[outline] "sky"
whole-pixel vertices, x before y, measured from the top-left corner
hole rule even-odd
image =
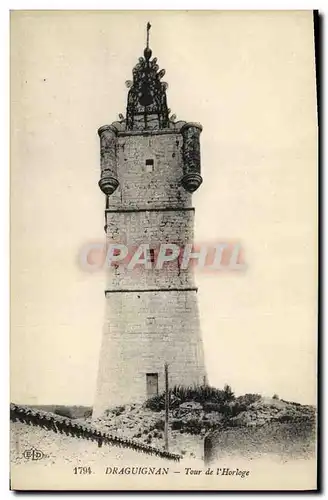
[[[119,113],[125,114],[127,90],[125,85],[145,47],[145,28],[148,21],[152,23],[150,45],[160,67],[166,69],[168,104],[177,119],[200,122],[204,128],[201,137],[202,185],[192,198],[196,212],[195,241],[203,243],[230,240],[241,241],[248,269],[242,273],[196,273],[206,366],[209,382],[217,388],[229,383],[237,395],[250,392],[311,404],[316,402],[317,268],[317,127],[312,13],[308,11],[189,12],[179,11],[122,12],[98,11],[28,11],[11,13],[11,399],[19,404],[93,404],[105,307],[105,274],[85,272],[78,263],[81,249],[90,242],[104,242],[104,197],[97,185],[100,171],[98,127],[116,121]]]

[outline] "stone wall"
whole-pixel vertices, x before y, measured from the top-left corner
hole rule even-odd
[[[128,134],[119,134],[117,146],[117,170],[119,186],[115,192],[109,198],[109,205],[110,209],[154,208],[191,207],[191,195],[182,187],[181,182],[183,175],[182,146],[182,134],[169,132],[159,134],[136,134],[132,132]],[[149,171],[146,165],[146,160],[153,160],[153,171]]]
[[[193,243],[194,210],[157,210],[155,211],[140,211],[117,213],[111,212],[107,213],[107,234],[109,243],[119,243],[127,246],[131,256],[141,244],[149,244],[150,248],[154,249],[155,265],[160,243],[172,243],[182,247],[189,243]],[[153,264],[152,269],[146,269],[144,265],[138,265],[132,270],[127,270],[126,265],[112,266],[108,275],[107,289],[126,289],[158,288],[188,288],[195,287],[194,278],[191,268],[184,269],[180,268],[178,259],[163,264],[163,268],[157,270]],[[125,264],[129,263],[127,258]]]
[[[284,463],[290,460],[309,459],[315,459],[316,453],[316,433],[315,424],[312,420],[300,419],[288,422],[278,422],[272,421],[262,425],[245,426],[228,428],[216,431],[207,435],[204,442],[204,456],[206,464],[217,463],[221,463],[228,458],[231,460],[245,459],[250,460],[260,459],[264,458]]]
[[[197,296],[195,291],[155,291],[157,292],[114,293],[108,294],[106,301],[106,312],[98,382],[98,394],[93,415],[98,417],[106,408],[122,404],[143,402],[146,398],[146,373],[158,373],[159,392],[164,391],[164,362],[169,363],[169,386],[180,385],[203,384],[205,375],[203,349],[200,334],[197,304]]]

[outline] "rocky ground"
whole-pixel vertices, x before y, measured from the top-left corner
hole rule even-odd
[[[285,422],[302,419],[314,422],[316,417],[316,412],[315,407],[311,406],[303,405],[296,403],[273,398],[265,398],[261,397],[259,400],[251,404],[247,410],[236,416],[233,420],[236,425],[253,426],[260,426],[272,421]]]
[[[164,411],[155,412],[143,407],[142,405],[127,405],[129,406],[116,408],[108,412],[108,417],[93,421],[93,424],[104,431],[145,443],[158,448],[164,448]],[[175,453],[192,458],[196,458],[203,459],[203,438],[206,432],[205,428],[200,434],[196,435],[185,432],[182,428],[177,430],[171,425],[182,417],[177,417],[177,412],[170,412],[169,419],[170,423],[169,440],[169,451]],[[194,412],[189,412],[183,416],[185,420],[195,419]],[[199,419],[199,414],[195,417]]]
[[[259,397],[256,401],[248,405],[244,411],[239,411],[236,416],[232,410],[229,415],[214,411],[204,410],[202,404],[192,401],[183,403],[177,408],[169,412],[169,420],[170,426],[169,441],[170,451],[191,458],[203,459],[203,445],[205,435],[210,431],[216,431],[230,427],[241,427],[264,426],[270,422],[275,423],[298,422],[303,421],[315,425],[316,412],[314,407],[301,405],[296,403],[288,402],[275,398],[269,398]],[[127,437],[160,448],[164,447],[164,410],[153,411],[143,405],[128,405],[108,410],[106,417],[97,420],[92,422],[103,430]]]

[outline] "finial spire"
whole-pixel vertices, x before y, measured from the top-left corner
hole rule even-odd
[[[148,50],[149,48],[149,34],[151,26],[151,25],[148,21],[147,26],[147,31],[146,46]]]
[[[144,56],[147,62],[148,61],[149,61],[151,57],[152,53],[151,49],[149,47],[149,33],[151,26],[151,25],[148,21],[147,26],[147,30],[146,43],[146,47],[144,51]]]
[[[156,57],[152,59],[152,51],[149,46],[149,35],[151,24],[148,22],[146,26],[146,46],[144,50],[144,57],[140,57],[138,63],[133,70],[133,81],[127,81],[126,84],[129,89],[127,106],[126,125],[127,130],[161,129],[169,127],[169,111],[167,106],[166,95],[167,83],[160,81],[165,74],[165,69],[159,70]]]

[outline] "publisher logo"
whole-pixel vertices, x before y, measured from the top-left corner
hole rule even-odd
[[[41,460],[44,456],[43,452],[34,448],[30,448],[32,449],[25,450],[23,454],[24,458],[27,459],[34,461]]]

